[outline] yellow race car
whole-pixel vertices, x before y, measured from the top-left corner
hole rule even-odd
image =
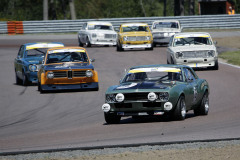
[[[143,48],[149,50],[153,50],[153,39],[151,31],[147,23],[125,23],[120,25],[118,36],[117,45],[116,47],[117,51],[122,51],[127,48],[131,49],[136,48]]]
[[[63,47],[57,48],[49,49],[46,54],[45,58],[41,67],[38,73],[38,89],[41,93],[47,91],[51,90],[80,89],[85,89],[97,90],[99,89],[98,80],[98,73],[94,69],[92,63],[94,60],[89,59],[88,55],[85,49],[80,47]]]

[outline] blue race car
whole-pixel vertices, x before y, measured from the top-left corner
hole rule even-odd
[[[60,47],[64,47],[64,44],[60,42],[50,42],[48,43],[39,42],[35,43],[28,43],[21,45],[17,56],[15,59],[14,64],[16,80],[16,84],[28,85],[31,81],[31,83],[36,83],[38,82],[37,75],[38,70],[44,58],[47,49],[51,48]]]

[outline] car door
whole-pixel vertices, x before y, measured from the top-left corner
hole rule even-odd
[[[186,87],[185,96],[185,100],[187,108],[187,109],[191,109],[191,107],[197,103],[198,95],[198,85],[197,80],[193,73],[192,73],[191,69],[187,68],[184,68],[184,74],[186,83],[187,83]]]
[[[25,46],[23,45],[22,45],[19,50],[17,57],[15,59],[15,63],[14,61],[16,73],[18,77],[22,78],[22,70],[23,60],[24,50]]]

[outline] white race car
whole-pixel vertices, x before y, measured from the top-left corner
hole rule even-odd
[[[92,22],[88,22],[84,23],[81,29],[78,33],[78,38],[79,46],[83,47],[84,43],[87,47],[91,47],[91,45],[116,45],[117,33],[115,32],[113,27],[111,23],[110,22],[94,21],[90,21]]]
[[[180,22],[177,20],[161,20],[157,21],[154,21],[151,28],[153,36],[153,43],[155,47],[158,44],[168,44],[171,36],[175,34],[176,33],[180,33],[182,29],[181,28]]]
[[[186,32],[182,33],[178,33],[171,37],[168,48],[167,49],[167,63],[170,64],[180,64],[187,65],[194,68],[205,68],[209,67],[215,70],[218,70],[218,53],[215,46],[209,33],[197,32]]]

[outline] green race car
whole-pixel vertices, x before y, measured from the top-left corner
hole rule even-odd
[[[133,67],[128,70],[125,75],[120,81],[120,84],[109,87],[105,96],[105,104],[103,104],[102,109],[104,112],[105,121],[110,124],[120,122],[122,116],[134,116],[132,117],[141,116],[168,115],[172,117],[176,120],[184,120],[186,116],[186,112],[193,109],[195,115],[207,115],[209,108],[209,86],[207,81],[199,78],[191,67],[180,65],[169,65],[165,64],[163,65],[146,65]]]

